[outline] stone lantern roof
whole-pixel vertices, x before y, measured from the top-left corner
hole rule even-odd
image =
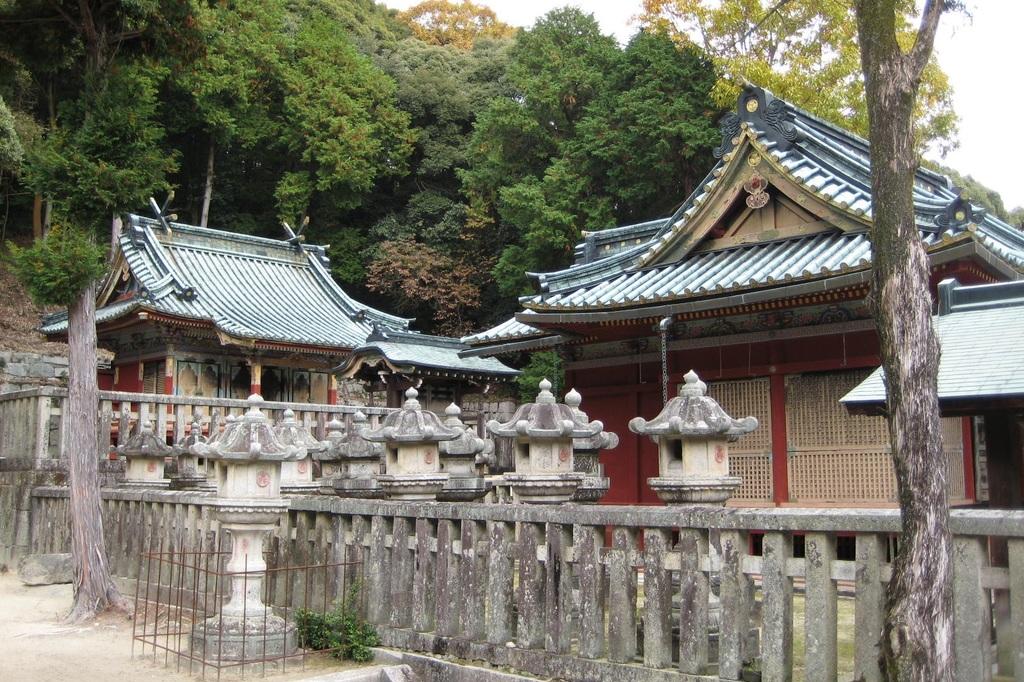
[[[200,444],[207,444],[208,438],[202,435],[202,429],[197,416],[193,415],[188,434],[175,444],[173,448],[174,454],[183,455],[191,453],[193,446]]]
[[[445,426],[434,413],[424,410],[417,399],[418,393],[413,387],[406,390],[406,400],[401,409],[387,415],[378,429],[364,431],[361,437],[374,442],[410,443],[435,443],[457,439],[462,431]]]
[[[539,385],[540,391],[534,403],[527,403],[520,406],[509,421],[503,423],[491,419],[487,425],[488,430],[496,436],[538,439],[587,439],[596,437],[603,432],[603,422],[596,420],[589,422],[577,420],[577,415],[569,405],[557,403],[555,396],[551,392],[552,384],[545,378]]]
[[[247,412],[235,421],[232,428],[226,429],[215,443],[209,443],[204,447],[196,446],[195,450],[196,454],[229,460],[293,461],[305,456],[305,450],[300,446],[284,444],[276,435],[267,417],[261,412],[260,405],[264,403],[262,396],[255,394],[246,399],[249,405]]]
[[[137,432],[128,438],[126,442],[116,448],[116,452],[127,457],[145,457],[152,458],[168,456],[174,454],[174,449],[155,435],[151,421],[147,421],[139,427]]]
[[[346,432],[343,425],[339,420],[335,419],[328,423],[328,449],[314,455],[315,459],[326,460],[374,458],[378,458],[383,454],[384,448],[383,444],[378,442],[370,442],[363,437],[369,426],[366,415],[361,411],[356,411],[352,417],[351,428]]]
[[[756,429],[758,425],[757,419],[753,417],[734,419],[725,412],[716,400],[706,395],[707,385],[691,370],[684,377],[684,384],[680,386],[678,396],[670,400],[656,417],[650,421],[637,417],[629,421],[629,429],[636,434],[654,436],[707,439],[718,436],[733,440]]]
[[[577,452],[594,452],[604,449],[615,449],[619,443],[619,436],[615,433],[601,430],[591,436],[574,438],[573,447]],[[600,424],[602,422],[590,422],[588,415],[580,407],[583,398],[578,391],[571,389],[565,396],[564,401],[571,411],[573,420],[578,428],[589,428],[592,423]]]
[[[327,449],[330,444],[317,440],[307,428],[295,418],[294,410],[286,409],[280,422],[274,429],[275,433],[282,444],[291,445],[302,448],[309,454],[319,453]]]

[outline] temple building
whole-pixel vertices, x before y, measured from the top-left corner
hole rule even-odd
[[[762,426],[730,449],[730,467],[744,482],[732,504],[771,505],[876,505],[896,502],[886,423],[882,417],[848,413],[838,401],[879,365],[879,343],[867,304],[872,256],[868,233],[872,221],[868,142],[750,85],[740,95],[736,111],[723,117],[714,167],[675,213],[663,219],[584,234],[573,265],[560,271],[532,275],[540,291],[521,300],[523,308],[513,319],[462,340],[471,347],[463,356],[486,356],[554,348],[566,359],[566,384],[582,392],[587,412],[621,437],[619,449],[600,458],[613,483],[605,503],[654,503],[657,499],[645,481],[658,473],[657,447],[648,439],[628,433],[627,423],[633,416],[654,417],[691,368],[709,384],[709,392],[729,414],[755,416]],[[1024,234],[963,199],[944,176],[922,168],[916,174],[914,197],[918,226],[929,257],[932,287],[950,276],[969,285],[1019,279],[1024,275]],[[979,498],[971,418],[953,414],[943,419],[951,503],[968,505]],[[985,344],[984,331],[979,329],[977,343]]]
[[[276,240],[129,215],[118,238],[110,272],[99,287],[96,318],[99,344],[115,353],[111,373],[100,375],[102,388],[123,391],[207,397],[243,398],[259,392],[269,401],[335,404],[338,386],[333,370],[347,362],[350,351],[363,345],[372,332],[401,333],[408,353],[435,357],[436,338],[409,331],[410,320],[390,315],[354,301],[331,277],[325,247],[304,244],[300,237]],[[494,359],[463,360],[452,354],[457,368],[447,377],[431,377],[427,384],[451,391],[453,386],[466,389],[510,379],[517,373]],[[41,331],[51,339],[67,336],[66,312],[45,319]],[[472,365],[472,375],[456,372]]]

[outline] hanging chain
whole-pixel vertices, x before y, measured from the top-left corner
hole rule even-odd
[[[667,354],[668,332],[672,321],[672,317],[665,317],[659,324],[661,347],[662,391],[662,402],[664,406],[668,401],[668,358]]]

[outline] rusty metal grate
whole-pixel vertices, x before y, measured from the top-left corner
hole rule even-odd
[[[362,583],[362,561],[329,561],[325,555],[320,563],[273,567],[271,553],[266,554],[268,568],[257,573],[248,570],[248,560],[240,571],[230,571],[226,566],[231,553],[223,548],[212,551],[179,551],[174,548],[165,549],[162,542],[157,551],[147,551],[139,555],[133,622],[133,655],[164,657],[164,665],[204,677],[215,670],[219,681],[221,671],[229,669],[240,675],[285,672],[293,668],[304,669],[311,654],[330,653],[336,650],[306,648],[298,625],[304,614],[327,615]],[[224,644],[222,607],[228,602],[232,579],[241,578],[244,591],[259,583],[263,603],[270,606],[262,612],[262,633],[249,634],[248,628],[241,629],[241,641],[234,646],[235,654]],[[276,618],[283,619],[285,632],[295,632],[297,648],[292,652],[286,644],[288,635],[267,635],[267,621]],[[216,626],[217,636],[204,636],[206,622]],[[365,613],[366,603],[348,606]],[[257,615],[254,621],[258,626],[261,617]]]

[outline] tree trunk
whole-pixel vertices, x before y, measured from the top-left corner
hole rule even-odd
[[[206,176],[204,193],[199,226],[204,227],[208,227],[208,218],[210,205],[212,197],[215,154],[215,145],[213,137],[211,136],[208,153]]]
[[[69,420],[63,455],[69,467],[70,495],[70,514],[74,571],[74,598],[72,608],[67,618],[71,622],[82,621],[109,607],[127,609],[127,604],[111,577],[105,554],[98,467],[97,437],[98,427],[98,390],[96,364],[95,283],[84,288],[69,310],[68,342],[69,346],[68,401],[65,419]]]
[[[895,40],[895,9],[892,0],[857,0],[858,25],[870,125],[873,218],[871,232],[873,256],[872,309],[880,340],[881,357],[886,379],[888,419],[903,527],[887,593],[887,610],[881,645],[884,671],[889,680],[933,682],[953,681],[952,546],[946,490],[946,466],[942,445],[937,390],[937,378],[940,350],[932,325],[928,258],[916,225],[912,193],[917,161],[913,129],[913,112],[921,71],[928,58],[941,7],[926,5],[916,47],[905,55]]]

